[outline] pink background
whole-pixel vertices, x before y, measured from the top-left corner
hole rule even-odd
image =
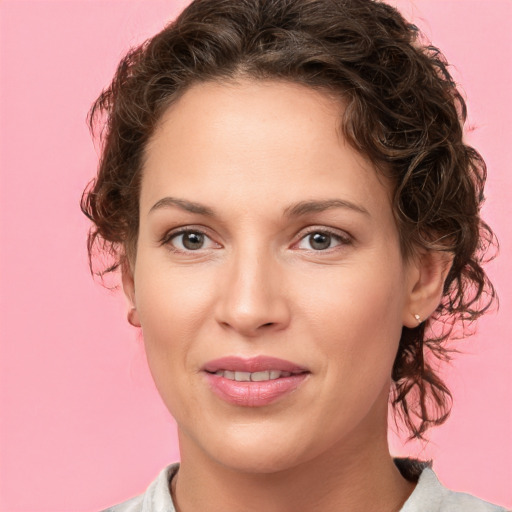
[[[122,53],[158,30],[188,2],[184,1],[4,1],[0,3],[0,338],[0,511],[94,511],[142,492],[163,466],[178,459],[174,423],[162,405],[150,379],[137,332],[127,324],[122,293],[110,293],[92,281],[88,273],[85,244],[88,225],[78,206],[81,191],[96,170],[97,156],[85,125],[86,111],[103,86],[107,84]],[[482,319],[476,336],[460,345],[467,354],[458,357],[446,377],[456,400],[449,423],[433,432],[429,446],[403,446],[393,437],[394,453],[434,458],[437,474],[446,485],[512,508],[512,371],[512,326],[511,319],[512,283],[512,199],[511,150],[512,2],[508,0],[403,0],[396,3],[456,65],[453,70],[468,99],[471,126],[475,128],[467,137],[483,154],[490,170],[484,214],[501,239],[501,256],[488,267],[501,296],[501,311]]]

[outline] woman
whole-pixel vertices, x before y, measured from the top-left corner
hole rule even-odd
[[[149,367],[164,402],[177,421],[182,463],[166,467],[145,493],[109,511],[209,511],[368,510],[391,511],[504,510],[473,497],[444,489],[427,463],[392,458],[387,443],[387,412],[389,399],[413,437],[422,438],[429,427],[441,424],[449,414],[450,392],[431,367],[427,356],[448,357],[443,342],[458,323],[477,318],[488,308],[496,294],[480,264],[494,235],[479,216],[486,173],[481,155],[462,141],[465,105],[437,49],[422,45],[418,30],[386,4],[367,0],[194,0],[171,25],[123,58],[111,86],[101,94],[91,110],[91,127],[102,114],[108,116],[98,177],[83,196],[82,209],[94,223],[89,240],[90,257],[98,245],[114,259],[102,273],[119,270],[130,305],[129,322],[142,329]]]

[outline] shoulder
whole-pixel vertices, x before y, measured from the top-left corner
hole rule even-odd
[[[118,504],[101,511],[104,512],[175,512],[175,510],[169,490],[169,483],[171,479],[177,471],[179,467],[179,463],[174,463],[164,468],[153,482],[149,486],[145,492],[124,502]]]
[[[497,506],[468,494],[449,490],[441,484],[433,470],[427,466],[422,472],[415,489],[404,505],[400,512],[507,512],[504,508]]]

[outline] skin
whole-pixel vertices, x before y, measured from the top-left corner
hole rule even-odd
[[[336,128],[344,106],[322,93],[292,82],[241,80],[234,84],[205,83],[192,86],[163,116],[147,148],[140,195],[140,228],[135,262],[123,269],[123,287],[131,305],[131,322],[142,328],[149,367],[164,402],[177,421],[182,463],[173,483],[174,498],[180,511],[276,511],[317,510],[398,511],[415,486],[403,479],[393,463],[387,445],[387,411],[391,371],[403,326],[416,326],[415,313],[425,318],[437,308],[449,263],[441,253],[420,254],[406,263],[402,257],[390,201],[390,188],[364,157],[347,144]],[[228,404],[212,393],[200,369],[207,361],[229,355],[245,357],[268,355],[288,360],[308,368],[311,373],[295,392],[268,406],[253,408]],[[367,213],[340,207],[292,218],[282,216],[289,204],[312,200],[339,199],[355,204]],[[163,198],[170,196],[206,205],[215,211],[215,217],[189,212],[171,205],[150,209]],[[170,237],[175,230],[182,227],[207,235],[190,249],[183,236]],[[325,239],[327,249],[319,250],[311,235],[329,229],[336,235]]]

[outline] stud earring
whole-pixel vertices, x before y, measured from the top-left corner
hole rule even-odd
[[[418,314],[414,314],[415,319],[417,320],[419,326],[422,322],[421,318]]]

